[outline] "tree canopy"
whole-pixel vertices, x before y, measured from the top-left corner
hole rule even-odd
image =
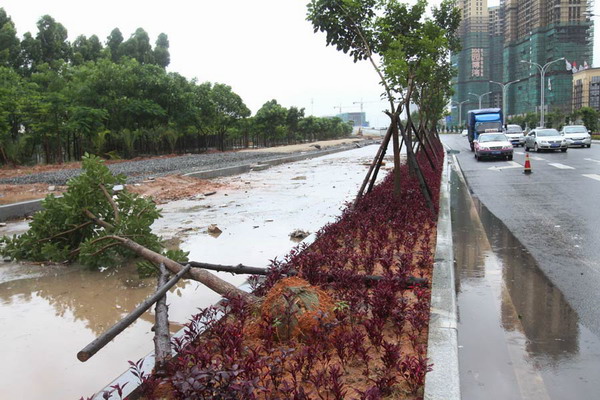
[[[0,8],[0,164],[41,162],[54,163],[81,159],[86,152],[116,158],[177,152],[183,153],[205,151],[210,148],[222,150],[249,146],[270,145],[337,137],[348,134],[348,128],[339,129],[338,124],[322,123],[326,128],[316,132],[301,129],[304,113],[294,107],[289,110],[282,106],[283,121],[264,123],[260,118],[250,118],[251,113],[241,96],[225,83],[198,82],[167,70],[171,60],[169,37],[161,32],[154,42],[141,26],[126,39],[119,28],[114,28],[102,43],[98,35],[81,35],[69,42],[67,28],[47,14],[37,22],[37,33],[26,32],[20,40],[13,22],[4,9]]]
[[[450,62],[450,52],[459,50],[459,41],[456,34],[460,20],[460,13],[453,0],[443,0],[439,7],[433,8],[431,17],[426,16],[427,0],[418,0],[412,5],[393,0],[310,0],[307,19],[311,21],[315,32],[320,31],[326,33],[326,43],[351,56],[354,62],[369,60],[378,76],[384,89],[383,97],[389,102],[390,132],[394,144],[395,194],[400,195],[400,153],[399,133],[406,147],[411,174],[417,174],[424,192],[428,192],[413,152],[413,133],[418,143],[418,149],[423,149],[432,164],[427,135],[436,129],[437,121],[442,115],[451,93],[451,79],[453,72]],[[410,114],[410,104],[418,105],[419,113],[419,126],[415,127]],[[402,112],[406,113],[406,126],[399,121]]]

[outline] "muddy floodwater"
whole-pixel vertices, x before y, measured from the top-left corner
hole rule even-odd
[[[459,318],[459,360],[462,398],[466,400],[543,399],[595,399],[600,391],[600,340],[579,322],[578,316],[566,301],[564,296],[541,271],[533,258],[505,226],[476,198],[471,197],[466,186],[457,174],[452,175],[452,219],[454,236]]]
[[[5,262],[0,264],[0,370],[0,399],[73,399],[90,396],[128,368],[127,360],[137,360],[153,349],[151,329],[154,317],[150,310],[85,364],[76,360],[76,353],[106,329],[118,321],[155,290],[155,279],[139,279],[133,267],[123,267],[114,270],[94,271],[76,266],[42,266]],[[377,150],[376,145],[362,148],[219,180],[228,187],[210,196],[199,194],[198,199],[177,201],[162,206],[163,218],[155,223],[154,231],[166,239],[174,239],[183,250],[190,252],[190,260],[214,263],[265,266],[275,257],[280,258],[297,244],[288,235],[296,229],[314,232],[338,216],[345,202],[353,199],[371,161]],[[168,295],[169,315],[173,330],[179,329],[197,309],[214,303],[220,298],[195,282],[181,282]],[[27,228],[26,223],[18,222],[0,228],[0,235],[19,233]],[[234,284],[242,284],[246,277],[218,274]],[[222,232],[219,236],[207,234],[207,227],[215,223]]]

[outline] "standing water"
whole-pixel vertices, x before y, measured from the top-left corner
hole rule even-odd
[[[596,399],[600,390],[600,340],[579,322],[577,314],[566,301],[563,295],[542,272],[533,258],[500,220],[493,215],[477,198],[472,198],[465,184],[456,172],[452,173],[452,218],[457,282],[459,318],[458,332],[461,391],[463,400],[496,399]]]
[[[0,267],[0,358],[0,399],[64,399],[86,397],[100,389],[126,369],[128,360],[138,360],[153,349],[151,328],[155,317],[149,311],[86,363],[76,360],[77,352],[128,313],[155,290],[156,279],[139,279],[133,266],[98,272],[75,266],[49,266],[2,263]],[[371,161],[377,150],[376,145],[362,148],[219,180],[228,188],[204,199],[179,201],[163,205],[163,218],[155,223],[154,231],[166,239],[177,238],[182,249],[190,252],[190,260],[233,265],[241,263],[264,268],[276,256],[281,257],[297,244],[288,237],[293,230],[301,229],[314,232],[340,214],[345,202],[353,199]],[[168,296],[169,312],[172,328],[176,330],[199,308],[215,303],[220,297],[196,282],[185,281],[176,286]],[[0,229],[0,235],[22,232],[27,226],[22,223],[10,223]],[[243,283],[247,276],[218,273],[221,277],[236,285]],[[216,224],[223,232],[217,237],[205,233],[209,224]]]

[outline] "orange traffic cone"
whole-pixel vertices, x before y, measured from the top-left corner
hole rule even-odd
[[[529,155],[529,153],[526,153],[525,156],[524,172],[525,174],[529,174],[532,172],[530,160]]]

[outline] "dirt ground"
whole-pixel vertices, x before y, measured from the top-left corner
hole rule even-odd
[[[309,143],[272,147],[263,148],[257,149],[249,149],[241,150],[241,152],[262,152],[289,153],[306,151],[313,150],[316,148],[325,149],[329,147],[345,144],[351,143],[358,142],[365,138],[346,138],[348,139],[343,139],[324,141],[320,141]]]
[[[203,180],[180,175],[169,175],[138,184],[127,185],[128,190],[146,196],[151,196],[159,204],[181,199],[189,198],[222,189],[224,185],[208,180]],[[48,194],[53,193],[57,195],[66,190],[66,186],[57,186],[38,183],[37,184],[17,185],[0,184],[0,205],[44,198]],[[334,146],[361,141],[365,138],[350,138],[293,145],[256,149],[241,150],[245,152],[271,152],[288,153],[308,151],[318,148],[323,149]],[[0,178],[5,178],[62,169],[81,168],[81,162],[72,162],[59,165],[40,165],[32,167],[0,168]],[[174,157],[177,155],[167,155],[156,158]],[[119,161],[110,161],[106,163],[113,163]]]

